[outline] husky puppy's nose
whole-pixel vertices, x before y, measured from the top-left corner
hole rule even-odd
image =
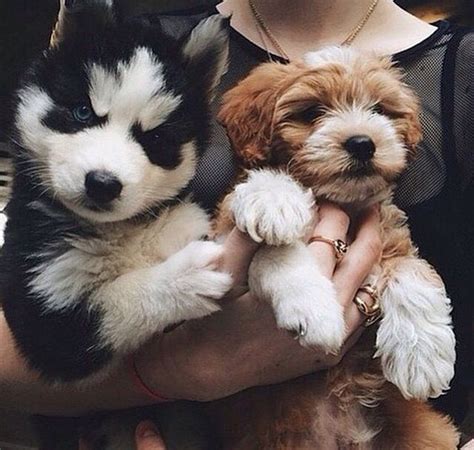
[[[375,153],[376,148],[374,143],[370,137],[366,135],[356,135],[349,138],[343,145],[346,150],[354,157],[358,160],[362,162],[368,162],[372,158]]]
[[[86,194],[90,199],[99,204],[107,204],[119,197],[123,189],[123,185],[116,176],[109,172],[105,171],[90,171],[85,178],[85,182]]]

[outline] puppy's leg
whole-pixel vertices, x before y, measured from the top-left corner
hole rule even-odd
[[[449,418],[434,410],[426,403],[412,400],[407,402],[397,393],[393,393],[390,397],[383,401],[377,409],[367,412],[371,415],[376,415],[375,420],[380,422],[380,433],[375,437],[373,445],[373,449],[396,450],[455,450],[459,442],[459,434]]]
[[[212,242],[195,241],[190,244],[161,264],[148,268],[134,271],[123,275],[102,287],[95,295],[94,301],[100,305],[104,315],[102,323],[101,336],[105,343],[119,353],[132,351],[154,334],[167,326],[181,321],[203,317],[221,309],[214,301],[222,298],[231,286],[232,280],[229,274],[217,271],[216,265],[223,248]]]
[[[345,326],[342,307],[337,300],[335,291],[331,281],[321,274],[313,257],[305,245],[301,242],[279,247],[265,247],[259,250],[254,258],[249,271],[249,285],[252,292],[259,298],[272,302],[278,326],[288,330],[293,330],[301,334],[300,342],[304,345],[313,346],[320,346],[328,352],[336,352],[342,344],[345,337]]]
[[[269,245],[281,245],[290,244],[305,236],[313,218],[312,209],[314,202],[311,191],[306,191],[290,176],[282,172],[267,169],[251,171],[247,180],[236,187],[230,202],[230,208],[234,216],[236,225],[241,231],[246,232],[257,242],[264,242]]]
[[[337,301],[334,289],[330,281],[322,276],[313,258],[300,239],[306,234],[313,219],[312,207],[314,203],[311,191],[306,191],[290,176],[282,172],[267,170],[250,171],[248,179],[236,187],[230,205],[237,227],[251,236],[257,242],[264,242],[270,246],[258,250],[249,270],[249,281],[251,290],[259,298],[265,299],[273,304],[278,327],[295,331],[301,335],[300,342],[307,346],[319,345],[329,352],[336,352],[342,344],[345,334],[344,320],[341,307]]]
[[[425,399],[429,397],[437,397],[449,388],[449,384],[454,374],[455,350],[455,338],[451,325],[450,302],[442,282],[439,277],[426,261],[415,257],[398,258],[390,273],[390,277],[381,297],[383,316],[377,335],[377,351],[376,356],[380,356],[385,377],[399,388],[405,398]]]

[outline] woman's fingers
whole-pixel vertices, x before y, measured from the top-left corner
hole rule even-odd
[[[224,242],[224,251],[220,266],[222,270],[231,273],[236,287],[247,285],[247,279],[248,269],[252,259],[258,249],[259,244],[252,240],[247,234],[240,231],[235,227]]]
[[[142,421],[137,427],[135,431],[135,445],[136,450],[166,450],[165,444],[153,422],[149,421]],[[92,446],[88,444],[84,438],[80,438],[78,450],[91,450]]]
[[[339,239],[345,241],[348,231],[350,223],[349,216],[339,207],[331,203],[322,203],[319,207],[319,218],[318,223],[312,233],[312,237],[319,236],[330,239],[335,240]],[[332,245],[325,242],[315,241],[308,246],[314,256],[323,275],[331,279],[336,265],[336,260],[335,251]]]
[[[364,215],[360,218],[355,238],[345,256],[338,265],[333,277],[333,281],[338,291],[340,299],[344,306],[347,306],[351,303],[359,288],[371,272],[373,268],[380,260],[382,249],[382,245],[380,229],[380,217],[378,209],[374,207],[367,210]]]
[[[91,450],[91,449],[87,442],[84,438],[80,438],[79,443],[78,450]]]
[[[227,396],[252,386],[278,383],[337,363],[338,359],[356,338],[354,323],[362,324],[363,317],[352,302],[353,297],[380,256],[379,246],[380,236],[377,211],[370,211],[357,225],[354,243],[333,274],[336,262],[334,250],[331,245],[321,242],[314,242],[311,249],[325,274],[336,283],[336,288],[348,313],[349,321],[350,338],[338,357],[329,357],[320,349],[303,348],[287,331],[277,328],[271,304],[259,301],[247,294],[228,302],[222,310],[198,321],[190,321],[146,345],[135,355],[140,373],[151,389],[171,398],[207,401]],[[234,230],[227,239],[221,267],[229,271],[243,284],[250,261],[259,246],[239,230]],[[334,205],[321,205],[319,224],[314,233],[333,239],[346,239],[349,226],[349,217]]]
[[[334,284],[338,293],[338,298],[345,310],[346,325],[349,333],[353,333],[363,322],[365,318],[360,312],[353,301],[356,295],[369,304],[373,302],[369,295],[362,292],[358,292],[361,286],[373,270],[374,266],[379,262],[382,251],[382,244],[380,230],[380,217],[378,208],[375,207],[368,210],[360,219],[355,239],[343,259],[337,267],[333,277]]]
[[[353,346],[358,340],[362,334],[364,330],[364,328],[359,326],[355,330],[350,333],[343,346],[339,352],[340,358],[342,358],[348,350],[352,348]]]
[[[352,298],[350,302],[345,308],[344,313],[347,333],[350,335],[354,333],[357,329],[362,329],[361,327],[367,317],[362,314],[357,307]],[[373,301],[368,294],[361,293],[356,294],[367,304],[372,305]]]
[[[137,426],[135,436],[136,450],[166,450],[166,446],[154,424],[150,421],[144,421]]]
[[[472,439],[461,448],[461,450],[474,450],[474,439]]]

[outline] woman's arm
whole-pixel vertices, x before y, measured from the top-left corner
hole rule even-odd
[[[222,311],[202,320],[189,322],[149,343],[138,353],[136,362],[142,378],[154,389],[166,397],[181,399],[207,400],[220,398],[251,386],[275,383],[317,370],[337,363],[342,355],[330,356],[303,348],[286,332],[276,328],[271,309],[265,304],[257,302],[247,293],[235,300],[225,302]],[[127,366],[120,367],[106,380],[98,385],[80,389],[69,386],[58,388],[46,384],[30,370],[17,350],[2,313],[0,319],[0,396],[3,408],[20,410],[47,415],[78,415],[97,410],[122,408],[153,403],[132,383]],[[348,335],[356,336],[362,319],[351,300],[379,257],[381,250],[378,214],[374,209],[361,221],[357,237],[341,264],[336,267],[332,248],[326,244],[315,242],[311,247],[323,271],[333,279],[346,312]],[[226,243],[227,251],[223,266],[232,272],[238,284],[242,284],[251,258],[258,247],[240,232],[233,232]],[[348,217],[334,206],[326,205],[320,211],[321,220],[315,233],[336,238],[345,238],[349,224]],[[355,338],[348,340],[347,347]]]
[[[58,388],[44,382],[27,365],[26,361],[19,353],[15,345],[13,337],[9,329],[3,313],[0,313],[0,408],[5,409],[22,411],[34,414],[74,416],[97,410],[126,408],[135,405],[150,403],[132,383],[125,367],[120,367],[109,379],[98,385],[83,390],[69,386]]]
[[[378,210],[372,208],[360,221],[356,237],[341,263],[337,267],[333,249],[325,243],[315,242],[310,246],[319,264],[320,270],[334,282],[338,295],[338,299],[344,307],[348,340],[339,355],[328,355],[316,350],[302,347],[289,333],[276,327],[272,309],[267,303],[257,302],[248,293],[231,302],[221,311],[203,320],[192,321],[170,333],[163,335],[161,339],[152,341],[139,352],[136,359],[138,370],[148,385],[165,396],[205,401],[221,398],[253,386],[277,383],[332,366],[338,363],[348,348],[356,341],[363,329],[361,325],[363,318],[353,301],[358,290],[380,257],[382,249],[380,237],[380,222]],[[349,218],[335,205],[326,204],[320,208],[320,222],[314,231],[315,235],[345,239],[349,226]],[[237,233],[225,245],[248,247],[243,236]],[[244,260],[233,264],[231,271],[240,275]],[[161,377],[161,373],[175,374],[169,377]],[[182,378],[176,374],[186,374]],[[362,298],[366,294],[358,293]]]

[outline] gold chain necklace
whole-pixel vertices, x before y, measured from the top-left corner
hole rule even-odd
[[[280,56],[282,56],[289,61],[290,59],[288,55],[284,50],[266,24],[262,16],[256,7],[253,0],[248,0],[248,3],[253,16],[256,23],[257,29],[260,35],[260,38],[270,57],[270,53],[264,39],[263,34],[264,33],[274,47],[278,52]],[[379,0],[374,0],[369,7],[365,15],[352,31],[349,34],[340,45],[350,46],[354,40],[362,30],[375,10]]]

